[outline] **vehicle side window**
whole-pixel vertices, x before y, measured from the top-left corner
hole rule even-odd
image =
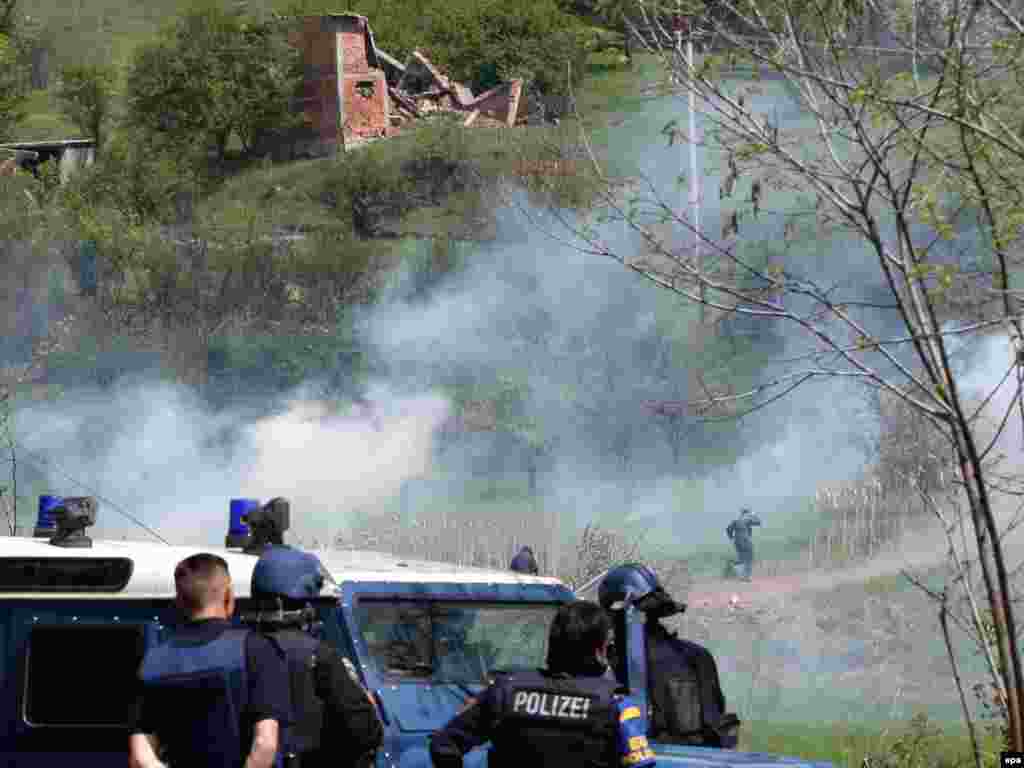
[[[364,604],[357,610],[361,630],[368,646],[370,654],[387,673],[402,676],[430,676],[432,668],[431,659],[431,622],[428,604],[405,603],[401,604]]]
[[[546,657],[548,630],[558,606],[551,604],[507,604],[472,601],[405,601],[375,600],[371,598],[359,600],[355,610],[355,617],[367,646],[368,654],[382,673],[391,677],[427,679],[437,682],[486,683],[492,671],[544,666]]]
[[[469,634],[468,640],[487,660],[487,667],[496,669],[544,666],[546,658],[549,629],[555,609],[539,610],[535,607],[520,610],[513,607],[495,607],[478,611],[475,624]]]
[[[22,713],[25,722],[32,726],[126,726],[131,719],[135,700],[136,674],[145,650],[143,626],[32,626],[27,652]]]

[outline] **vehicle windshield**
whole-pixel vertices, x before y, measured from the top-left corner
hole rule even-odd
[[[552,604],[513,604],[464,602],[375,600],[363,598],[357,604],[355,616],[371,657],[379,672],[387,676],[436,682],[476,683],[486,684],[491,673],[506,670],[541,667],[545,665],[549,626],[559,606]]]

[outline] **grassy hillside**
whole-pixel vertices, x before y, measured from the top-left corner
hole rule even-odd
[[[52,42],[54,54],[51,60],[51,73],[61,64],[84,62],[92,63],[103,62],[127,64],[134,47],[151,39],[159,29],[176,15],[198,5],[213,4],[210,0],[80,0],[41,0],[24,7],[24,12],[43,30],[44,38]],[[243,7],[255,12],[270,10],[285,3],[266,0],[242,0],[242,2],[224,2],[228,7]]]
[[[923,719],[907,723],[893,723],[870,726],[847,724],[779,724],[757,721],[745,723],[741,731],[740,748],[744,750],[773,753],[813,760],[832,762],[835,768],[888,768],[892,766],[928,766],[932,768],[945,768],[973,765],[970,740],[964,728],[956,727],[937,728]],[[983,749],[986,766],[998,766],[999,746],[992,738],[985,738]]]
[[[568,46],[545,38],[569,32],[607,51],[603,58],[614,61],[619,57],[607,47],[615,45],[616,34],[591,25],[589,20],[563,14],[556,3],[525,3],[520,6],[497,4],[498,16],[469,3],[465,7],[410,0],[354,0],[341,6],[317,0],[133,0],[43,0],[39,3],[21,5],[27,31],[49,50],[49,71],[51,87],[61,66],[72,64],[114,64],[123,69],[128,66],[137,47],[154,39],[158,32],[182,13],[200,7],[217,6],[242,9],[253,15],[268,13],[296,14],[353,11],[369,16],[378,45],[402,58],[414,48],[426,49],[442,67],[467,83],[478,78],[477,70],[495,70],[485,77],[501,79],[507,66],[527,69],[543,80],[547,58],[564,54]],[[36,92],[29,107],[30,117],[18,134],[35,138],[62,137],[74,132],[58,115],[49,96]],[[530,28],[517,31],[521,45],[508,45],[502,27],[519,19]],[[461,36],[451,31],[457,27],[470,28],[481,23],[492,26],[491,35]],[[412,14],[424,21],[418,26],[404,22]],[[545,13],[556,19],[554,31],[542,31],[551,27]],[[559,64],[557,85],[561,88],[564,68]],[[483,13],[482,22],[472,14]]]

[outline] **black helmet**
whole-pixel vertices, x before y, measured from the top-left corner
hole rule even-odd
[[[598,598],[600,605],[606,610],[611,610],[614,605],[624,600],[629,592],[632,596],[634,601],[662,589],[657,577],[653,570],[646,566],[638,563],[627,563],[613,568],[608,571],[599,585]]]
[[[536,575],[540,572],[532,550],[529,546],[523,546],[520,551],[513,559],[510,564],[510,570],[523,574]]]
[[[297,601],[314,599],[321,596],[336,583],[317,556],[284,546],[273,546],[268,548],[260,558],[253,571],[251,581],[251,594],[254,599],[276,598]]]

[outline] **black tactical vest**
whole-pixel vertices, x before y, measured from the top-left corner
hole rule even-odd
[[[648,675],[650,683],[648,692],[652,714],[648,735],[654,741],[673,744],[736,748],[740,723],[735,714],[725,712],[726,703],[721,688],[716,664],[710,652],[700,645],[683,640],[658,627],[646,634]]]
[[[316,673],[317,657],[320,641],[301,630],[288,628],[274,632],[270,635],[283,651],[287,659],[293,717],[293,723],[283,730],[281,736],[282,751],[289,765],[301,765],[294,757],[313,752],[319,748],[324,719],[324,704],[316,690]]]
[[[498,722],[492,737],[492,749],[488,763],[491,768],[614,768],[617,764],[614,695],[619,688],[618,682],[602,677],[572,677],[539,671],[525,672],[511,674],[497,681]]]
[[[246,630],[229,628],[212,641],[199,645],[188,644],[176,636],[149,651],[143,661],[140,674],[147,695],[159,706],[161,717],[157,732],[171,764],[194,766],[198,768],[241,768],[252,736],[243,732],[240,716],[247,709],[248,691],[246,660]]]

